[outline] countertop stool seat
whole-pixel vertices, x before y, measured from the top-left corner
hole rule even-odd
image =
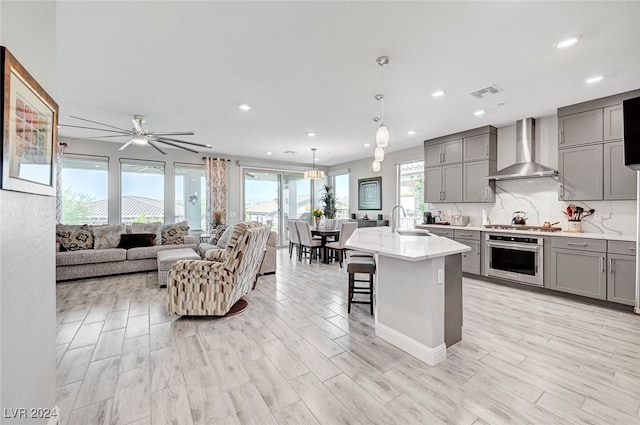
[[[157,255],[158,273],[158,282],[160,287],[166,287],[168,282],[168,275],[174,263],[175,263],[179,260],[201,260],[200,256],[191,248],[178,248],[169,250],[159,251]]]
[[[352,303],[369,304],[370,306],[370,312],[373,316],[373,297],[374,293],[373,286],[373,276],[376,270],[375,258],[367,256],[363,257],[355,257],[351,256],[347,264],[348,280],[349,284],[348,303],[348,313],[350,313]],[[369,294],[369,300],[354,300],[354,294]],[[356,279],[355,274],[368,274],[368,279]],[[356,282],[368,282],[369,286],[356,286]]]

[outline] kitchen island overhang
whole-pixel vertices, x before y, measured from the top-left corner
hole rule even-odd
[[[433,366],[446,359],[446,348],[460,341],[462,324],[462,271],[461,254],[471,250],[468,246],[443,237],[392,233],[390,227],[358,228],[346,243],[346,248],[375,254],[376,272],[374,281],[375,325],[376,336],[398,347],[426,363]]]

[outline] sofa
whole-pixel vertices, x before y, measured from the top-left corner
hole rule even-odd
[[[62,244],[57,241],[56,258],[56,281],[62,281],[67,280],[127,273],[158,270],[157,255],[158,251],[180,248],[190,248],[197,252],[198,248],[193,235],[187,235],[176,234],[171,243],[159,244],[127,248],[123,247],[108,247],[102,248],[96,245],[91,248],[77,249],[66,251],[62,250]],[[59,225],[57,229],[58,238],[64,232],[79,232],[88,235],[104,226],[71,226]],[[132,226],[126,225],[123,233],[129,235],[134,234]],[[164,225],[159,236],[164,236],[164,230],[170,229],[172,225]],[[183,225],[183,222],[175,225]]]
[[[224,251],[227,247],[233,226],[218,226],[212,233],[212,235],[208,242],[203,242],[199,244],[198,251],[201,257],[206,260],[212,260],[214,255],[213,253],[217,251]],[[261,275],[272,274],[276,273],[277,261],[277,232],[270,230],[266,245],[266,252],[259,273]]]
[[[169,315],[189,315],[222,316],[228,313],[237,302],[252,289],[255,284],[259,270],[259,265],[262,260],[270,230],[268,226],[258,223],[242,223],[234,224],[232,234],[224,250],[217,250],[213,255],[219,261],[195,260],[180,260],[175,263],[169,273],[168,288],[168,302],[167,307]]]

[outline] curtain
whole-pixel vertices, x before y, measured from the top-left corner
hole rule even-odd
[[[55,163],[56,177],[56,222],[61,224],[62,216],[62,163],[64,152],[67,147],[67,143],[63,142],[59,142],[56,146],[56,159]]]
[[[207,230],[210,231],[218,224],[227,223],[227,176],[228,162],[226,159],[206,157],[205,160],[206,193],[207,201],[206,215],[207,223]],[[219,215],[221,223],[214,223],[216,215]]]

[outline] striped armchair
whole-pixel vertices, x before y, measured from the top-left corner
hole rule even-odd
[[[190,315],[221,316],[227,314],[234,305],[238,301],[251,290],[258,273],[271,227],[257,223],[239,223],[234,226],[233,234],[224,254],[220,254],[219,261],[195,260],[183,260],[176,262],[169,273],[168,290],[168,312],[172,315]]]

